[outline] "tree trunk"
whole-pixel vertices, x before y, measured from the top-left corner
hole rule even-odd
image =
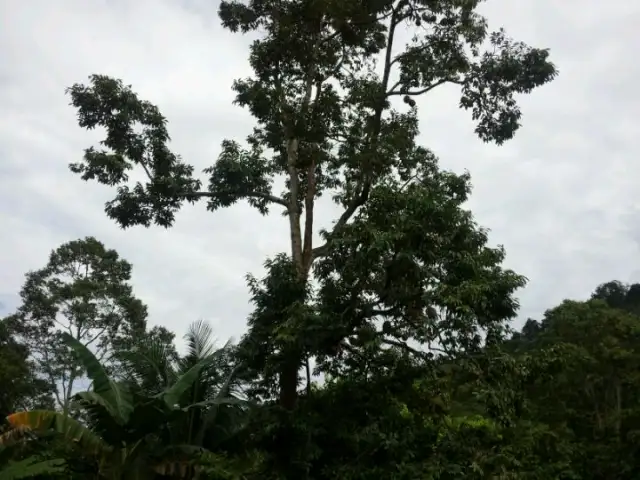
[[[617,381],[615,386],[616,404],[616,413],[615,422],[614,426],[616,435],[620,437],[621,428],[622,410],[622,397],[621,386],[619,381]]]
[[[316,190],[315,158],[308,159],[307,172],[307,189],[304,193],[305,215],[304,238],[301,226],[301,213],[298,203],[300,193],[299,168],[299,139],[289,135],[293,130],[285,128],[288,175],[290,186],[290,196],[288,209],[292,258],[298,273],[298,280],[303,283],[307,282],[314,257],[312,245],[314,208],[314,202]],[[394,9],[389,27],[380,95],[379,104],[372,116],[366,146],[368,157],[363,162],[361,176],[358,187],[358,193],[336,224],[334,231],[344,225],[360,206],[366,202],[372,182],[373,168],[372,161],[381,129],[382,116],[386,102],[392,64],[392,54],[395,30],[400,21]],[[297,403],[299,371],[305,358],[305,351],[292,351],[285,354],[286,360],[280,374],[280,405],[288,411],[292,411]],[[302,103],[301,112],[307,112],[311,104],[317,100],[321,91],[323,80],[317,81],[315,77],[316,67],[312,65],[307,73],[304,97]],[[321,23],[320,22],[317,41],[320,42]],[[316,97],[312,100],[314,84],[316,88]]]

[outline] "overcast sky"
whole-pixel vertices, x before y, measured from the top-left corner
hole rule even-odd
[[[202,205],[186,208],[171,231],[158,228],[121,230],[103,214],[103,203],[112,197],[110,190],[93,183],[85,183],[68,171],[67,163],[80,160],[83,149],[100,138],[79,128],[63,90],[75,82],[85,82],[91,72],[120,77],[146,99],[158,104],[169,121],[173,149],[199,169],[214,163],[222,138],[243,139],[253,125],[248,113],[232,105],[231,81],[250,74],[247,63],[248,39],[222,30],[217,21],[217,1],[123,0],[0,0],[0,314],[9,312],[19,304],[17,294],[26,271],[44,266],[50,250],[64,242],[92,234],[134,264],[134,291],[149,305],[151,322],[164,325],[181,335],[189,322],[203,318],[211,321],[221,339],[241,336],[249,308],[245,273],[260,273],[265,257],[287,248],[286,223],[278,214],[264,219],[244,204],[210,215]],[[470,206],[480,224],[491,229],[491,243],[506,245],[507,265],[531,280],[521,293],[521,319],[538,316],[564,298],[586,298],[597,284],[613,279],[629,282],[640,281],[640,213],[638,117],[640,113],[637,52],[640,47],[640,2],[625,0],[490,0],[483,9],[494,29],[504,26],[510,35],[538,47],[549,47],[561,76],[521,101],[524,125],[516,139],[501,147],[484,145],[474,135],[469,113],[457,110],[456,89],[438,90],[421,101],[422,141],[438,154],[445,169],[471,172],[474,191]],[[329,210],[323,211],[323,224],[330,220]]]

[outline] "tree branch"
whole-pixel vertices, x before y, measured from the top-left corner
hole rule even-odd
[[[189,193],[184,195],[185,197],[194,199],[199,198],[216,198],[222,195],[235,195],[239,198],[259,198],[264,199],[272,203],[280,205],[285,207],[289,207],[287,203],[283,198],[268,194],[260,192],[252,192],[239,194],[234,192],[195,192],[193,193]]]
[[[427,352],[420,351],[411,347],[405,343],[398,341],[386,338],[380,338],[381,342],[385,344],[399,348],[404,350],[415,355],[424,357]]]
[[[63,393],[63,396],[60,395],[58,388],[58,386],[56,385],[54,380],[51,380],[54,377],[50,376],[50,381],[54,384],[53,390],[56,400],[60,409],[64,410],[65,406],[65,402],[63,398],[64,396],[64,392],[66,392],[66,377],[62,377],[61,381],[61,385]]]
[[[64,324],[55,318],[55,315],[52,319],[54,323],[58,325],[60,328],[65,329],[71,333],[72,333],[72,330],[70,330],[71,327],[67,325]]]
[[[107,326],[105,326],[94,336],[87,341],[87,343],[85,343],[85,347],[87,347],[91,344],[96,340],[102,336],[107,329],[108,328],[108,324]]]
[[[380,316],[385,317],[398,314],[398,308],[396,307],[389,307],[391,308],[383,309],[372,309],[368,311],[367,312],[367,318],[371,318]]]
[[[153,182],[154,180],[152,175],[148,167],[147,166],[144,161],[141,161],[140,164],[150,181]]]
[[[292,256],[301,276],[306,276],[307,273],[303,250],[303,243],[300,221],[300,209],[298,205],[298,199],[300,191],[299,166],[299,145],[300,139],[292,136],[293,132],[284,131],[287,137],[286,145],[287,149],[287,165],[290,187],[290,198],[287,206],[290,226]],[[305,91],[299,112],[299,116],[306,115],[312,100],[316,68],[312,61],[306,73]],[[305,236],[312,235],[313,207],[314,191],[307,206],[306,204]],[[309,171],[307,190],[305,197],[305,204],[309,198],[309,192],[312,188],[311,183],[315,183],[315,162],[311,159]],[[316,38],[314,52],[315,52],[323,39]],[[307,255],[311,258],[311,248],[309,244]],[[307,243],[307,237],[303,241]]]
[[[399,82],[395,84],[390,91],[386,93],[387,97],[398,95],[415,96],[424,94],[441,85],[447,83],[462,84],[459,80],[447,78],[448,79],[442,79],[422,89],[418,90],[411,90],[403,91],[402,89],[398,90],[394,90],[399,86]]]
[[[64,392],[64,400],[63,413],[68,416],[69,413],[74,382],[76,377],[74,371],[72,370],[69,377],[68,381],[67,386]]]
[[[307,182],[305,196],[305,215],[304,234],[302,258],[304,271],[308,273],[313,257],[313,252],[312,248],[313,244],[314,207],[316,190],[316,160],[315,155],[313,152],[307,171]],[[314,109],[313,116],[315,116],[315,112],[322,90],[322,80],[316,84],[316,93],[313,101]]]
[[[452,356],[452,353],[449,351],[445,349],[432,346],[430,343],[428,346],[429,351],[431,351],[441,353],[446,355],[450,357]]]
[[[376,147],[381,127],[382,115],[386,98],[386,93],[390,77],[392,64],[392,53],[395,30],[398,24],[397,19],[397,13],[395,9],[392,14],[389,28],[387,46],[385,56],[385,63],[381,87],[383,93],[382,97],[373,117],[373,129],[369,138],[368,153],[366,163],[362,167],[361,173],[356,190],[356,194],[336,223],[325,244],[313,250],[311,256],[312,260],[319,257],[326,255],[332,237],[336,235],[346,224],[356,211],[360,207],[365,204],[369,196],[373,180],[370,170],[371,157]]]
[[[309,397],[311,393],[311,379],[310,364],[309,357],[308,355],[305,361],[305,368],[307,380],[307,384],[306,388],[307,394]]]
[[[312,257],[312,249],[314,214],[314,203],[316,187],[315,169],[316,165],[315,159],[312,159],[307,172],[307,189],[305,193],[305,220],[304,229],[303,252],[303,263],[305,271],[308,271]]]
[[[45,368],[43,373],[47,377],[49,382],[52,387],[54,395],[58,405],[61,409],[64,407],[64,403],[59,391],[58,385],[56,385],[56,379],[49,369]],[[40,352],[46,365],[51,365],[50,359],[47,351],[45,346],[45,349]],[[66,376],[63,372],[61,380],[63,391],[66,389]]]
[[[292,138],[287,141],[288,170],[290,194],[289,204],[287,206],[290,228],[292,257],[297,268],[302,268],[302,242],[300,228],[300,213],[298,204],[299,186],[299,180],[298,171],[296,166],[298,161],[298,146],[299,142],[297,138]]]

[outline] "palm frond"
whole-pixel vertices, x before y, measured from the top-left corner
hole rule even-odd
[[[129,377],[141,388],[149,393],[157,393],[173,383],[177,377],[177,373],[174,366],[174,362],[173,353],[168,345],[159,340],[154,340],[148,343],[136,346],[131,350],[122,352],[119,354]]]
[[[196,442],[201,445],[207,432],[217,420],[222,405],[246,406],[247,402],[239,399],[231,395],[230,387],[235,378],[235,371],[232,371],[223,384],[214,398],[207,401],[192,405],[192,407],[209,407],[207,412],[202,421],[196,437]]]
[[[187,344],[188,350],[187,357],[193,357],[197,361],[210,355],[215,351],[215,339],[213,335],[213,329],[209,323],[203,320],[199,320],[190,324],[184,338]]]

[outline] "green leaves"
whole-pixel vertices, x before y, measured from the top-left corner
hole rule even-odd
[[[326,255],[317,264],[316,271],[321,283],[319,300],[323,314],[335,321],[345,321],[344,331],[352,335],[360,324],[378,325],[375,329],[384,342],[405,342],[409,339],[453,353],[459,351],[471,352],[480,348],[481,333],[503,328],[504,322],[515,315],[517,303],[512,297],[514,291],[524,285],[524,278],[500,267],[504,254],[503,249],[488,248],[486,233],[477,227],[469,213],[461,209],[469,187],[466,177],[439,171],[435,165],[428,172],[403,186],[397,181],[373,188],[367,205],[339,235],[334,236]],[[378,323],[387,320],[385,329],[380,331]]]
[[[60,412],[40,410],[12,414],[7,419],[13,430],[3,435],[3,441],[7,443],[24,438],[30,430],[41,435],[57,433],[66,441],[77,445],[97,462],[101,474],[104,478],[123,479],[155,478],[153,473],[174,471],[188,478],[193,472],[194,461],[205,451],[205,446],[219,443],[233,436],[241,425],[241,419],[229,415],[229,408],[243,409],[245,403],[233,397],[231,389],[236,377],[217,372],[224,379],[215,391],[213,383],[217,377],[209,369],[217,362],[225,361],[228,346],[214,351],[211,341],[211,329],[200,321],[190,329],[190,354],[179,361],[168,357],[165,363],[178,368],[166,376],[171,383],[158,394],[147,394],[140,385],[118,383],[109,377],[105,368],[85,345],[67,334],[61,336],[85,367],[87,375],[92,381],[93,390],[76,394],[75,400],[83,419],[83,423]],[[221,418],[223,427],[217,424]]]
[[[640,357],[637,352],[640,341],[640,321],[632,306],[624,301],[630,288],[618,282],[609,282],[598,287],[590,301],[565,301],[546,312],[541,323],[530,319],[520,333],[513,336],[507,346],[529,365],[529,372],[520,388],[526,399],[526,418],[546,428],[563,451],[566,461],[574,464],[575,478],[601,478],[608,475],[618,478],[632,478],[638,467],[634,436],[640,425],[640,412],[637,407],[640,396]]]
[[[208,210],[212,211],[232,205],[240,199],[246,198],[250,205],[258,209],[261,214],[268,214],[268,204],[276,203],[286,207],[286,201],[271,194],[271,181],[268,162],[263,158],[261,149],[254,147],[251,151],[242,150],[236,142],[224,141],[222,145],[222,151],[215,165],[205,170],[210,176],[208,190],[215,195],[210,198],[207,206]]]
[[[508,38],[503,30],[490,35],[490,44],[495,47],[495,52],[484,54],[479,62],[471,67],[469,77],[463,82],[462,97],[459,105],[466,109],[471,109],[473,119],[479,121],[475,131],[484,142],[494,141],[499,145],[512,138],[519,127],[521,114],[515,100],[515,94],[529,93],[534,89],[552,80],[557,74],[554,65],[548,61],[549,50],[532,48],[520,42],[515,42]]]
[[[194,168],[181,162],[178,156],[169,150],[167,143],[170,139],[166,126],[166,120],[155,105],[139,99],[129,86],[125,86],[121,81],[102,75],[91,75],[90,86],[75,84],[66,91],[71,96],[71,104],[78,110],[78,122],[81,127],[91,129],[100,126],[107,130],[106,138],[100,143],[107,149],[97,151],[93,147],[86,149],[83,162],[70,164],[70,169],[84,180],[96,180],[100,183],[118,187],[116,198],[107,203],[106,210],[108,216],[118,222],[123,228],[140,224],[147,226],[153,223],[166,227],[171,226],[183,200],[187,198],[192,201],[196,199],[193,195],[200,187],[200,182],[192,177]],[[147,183],[136,182],[131,188],[128,184],[128,172],[137,166],[147,175]]]
[[[229,206],[244,197],[264,215],[270,202],[285,205],[286,194],[273,196],[270,185],[275,174],[288,174],[286,141],[295,138],[304,157],[313,156],[317,171],[310,187],[313,195],[338,185],[345,189],[353,188],[353,177],[340,167],[362,168],[364,157],[354,163],[354,152],[385,158],[380,125],[387,114],[394,115],[388,100],[395,95],[402,95],[414,106],[414,97],[447,83],[462,85],[461,107],[472,110],[480,139],[501,143],[513,137],[521,115],[513,94],[526,93],[554,78],[556,71],[546,52],[508,39],[502,30],[489,36],[493,51],[482,54],[479,49],[487,35],[486,20],[474,11],[479,3],[450,1],[428,4],[417,1],[384,1],[365,4],[327,1],[316,2],[221,2],[219,13],[224,26],[234,31],[250,31],[262,26],[264,35],[251,46],[250,62],[256,77],[235,82],[238,105],[247,106],[260,124],[249,140],[252,149],[244,150],[234,141],[224,140],[218,163],[204,172],[209,176],[209,192],[200,192],[201,182],[193,177],[194,169],[167,148],[169,136],[165,120],[157,106],[141,99],[120,80],[101,75],[91,75],[89,85],[75,84],[66,91],[78,113],[78,125],[89,130],[102,125],[108,132],[102,143],[106,150],[86,149],[83,162],[71,164],[71,169],[84,179],[118,187],[116,198],[107,204],[107,214],[123,227],[154,224],[170,227],[183,202],[209,198],[209,210]],[[394,55],[391,50],[397,27],[404,22],[416,23],[416,37],[404,50]],[[128,175],[137,166],[149,181],[128,184]],[[387,48],[387,56],[379,69],[373,58]],[[398,81],[390,81],[394,71],[398,72]],[[262,153],[272,148],[274,157]],[[342,150],[343,144],[355,147]]]
[[[22,460],[9,462],[10,463],[0,469],[0,480],[16,480],[46,475],[54,475],[63,472],[65,463],[63,459],[45,460],[41,460],[34,456]]]
[[[182,374],[168,389],[161,393],[161,397],[169,408],[173,408],[177,406],[184,393],[193,386],[193,385],[199,378],[201,371],[211,363],[211,357],[205,357]]]
[[[39,408],[50,405],[52,401],[51,395],[52,391],[50,384],[38,377],[35,363],[31,357],[30,349],[14,335],[14,329],[11,324],[17,319],[11,318],[0,319],[0,383],[3,387],[0,391],[0,418],[14,412],[21,406]]]

